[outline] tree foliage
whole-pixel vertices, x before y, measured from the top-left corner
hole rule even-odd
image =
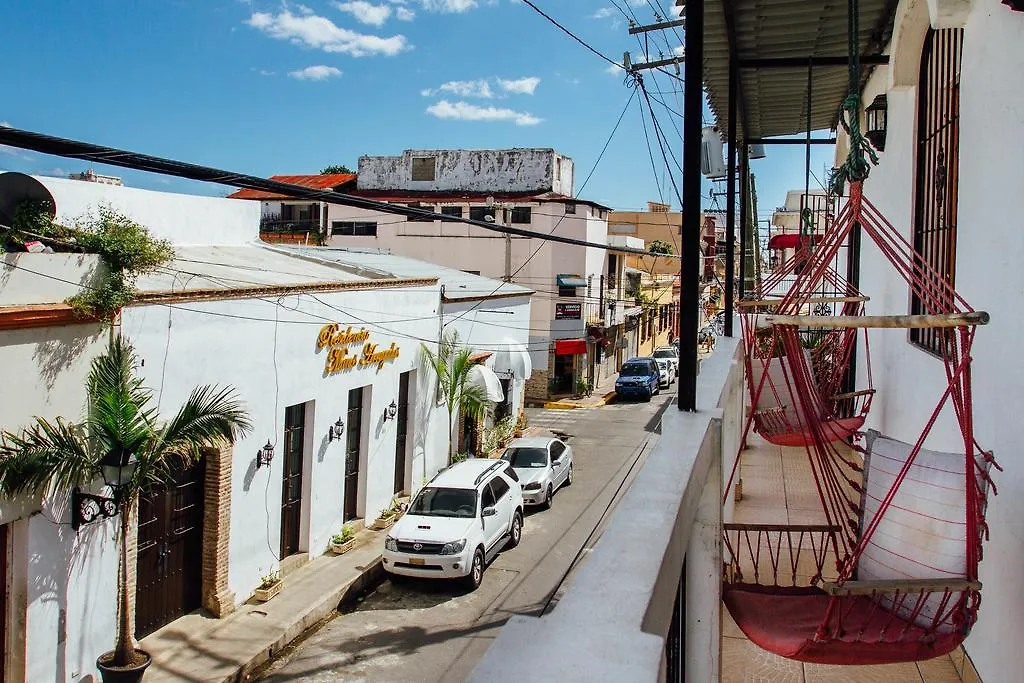
[[[320,175],[335,174],[350,174],[354,172],[345,165],[329,165],[320,171]]]
[[[674,250],[672,245],[662,240],[653,240],[648,246],[648,253],[656,255],[667,255],[669,256],[674,255]]]
[[[432,368],[438,383],[438,393],[447,406],[449,429],[449,464],[454,456],[454,444],[451,438],[455,414],[457,412],[470,419],[479,419],[485,416],[491,407],[484,388],[469,381],[469,374],[473,364],[471,360],[472,352],[469,348],[461,345],[457,331],[453,330],[445,333],[436,353],[425,344],[421,344],[421,353],[425,363]]]

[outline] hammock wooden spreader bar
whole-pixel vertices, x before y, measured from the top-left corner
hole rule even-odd
[[[763,329],[779,325],[788,326],[805,326],[815,328],[894,328],[905,329],[928,328],[947,328],[982,325],[988,324],[990,317],[988,313],[983,311],[961,313],[921,315],[863,316],[772,315],[766,315],[756,320],[756,328]]]
[[[855,303],[866,302],[871,299],[866,296],[823,296],[802,300],[802,304],[837,303]],[[786,302],[781,298],[776,299],[740,300],[736,305],[741,308],[768,307],[777,307]]]
[[[842,583],[827,581],[822,581],[821,588],[827,594],[833,596],[875,595],[881,593],[897,593],[908,594],[944,592],[980,591],[982,587],[981,581],[964,579],[901,579],[899,580],[880,580],[862,581],[852,580]]]

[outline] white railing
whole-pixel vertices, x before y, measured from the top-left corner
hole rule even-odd
[[[656,681],[673,680],[715,681],[719,679],[720,596],[722,519],[731,517],[731,502],[723,508],[723,472],[728,473],[738,450],[743,408],[743,366],[739,338],[722,338],[714,355],[704,360],[698,380],[698,413],[679,412],[673,403],[663,414],[661,436],[593,550],[554,609],[544,617],[512,616],[471,676],[471,681],[493,683],[522,681],[527,670],[542,670],[546,681]]]

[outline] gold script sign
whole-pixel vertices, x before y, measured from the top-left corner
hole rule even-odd
[[[371,343],[369,330],[362,328],[355,330],[350,326],[343,330],[337,323],[331,323],[321,328],[317,342],[317,350],[329,349],[325,365],[325,374],[333,374],[355,368],[376,365],[378,371],[382,369],[385,363],[397,359],[401,349],[392,341],[388,347],[381,349],[379,344]],[[363,344],[361,351],[354,351],[349,348],[358,344]]]

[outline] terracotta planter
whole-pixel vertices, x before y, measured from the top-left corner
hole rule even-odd
[[[266,588],[258,588],[255,590],[254,597],[258,600],[262,602],[268,601],[277,595],[283,589],[283,580],[281,580]]]
[[[131,667],[111,667],[108,663],[113,657],[114,652],[110,651],[100,656],[96,661],[96,665],[101,674],[101,678],[104,683],[139,683],[142,679],[145,672],[152,662],[151,656],[143,650],[136,649],[137,653],[145,658],[144,663]]]
[[[339,555],[343,554],[354,548],[355,538],[350,538],[350,539],[341,543],[337,543],[332,540],[329,545],[331,551]]]

